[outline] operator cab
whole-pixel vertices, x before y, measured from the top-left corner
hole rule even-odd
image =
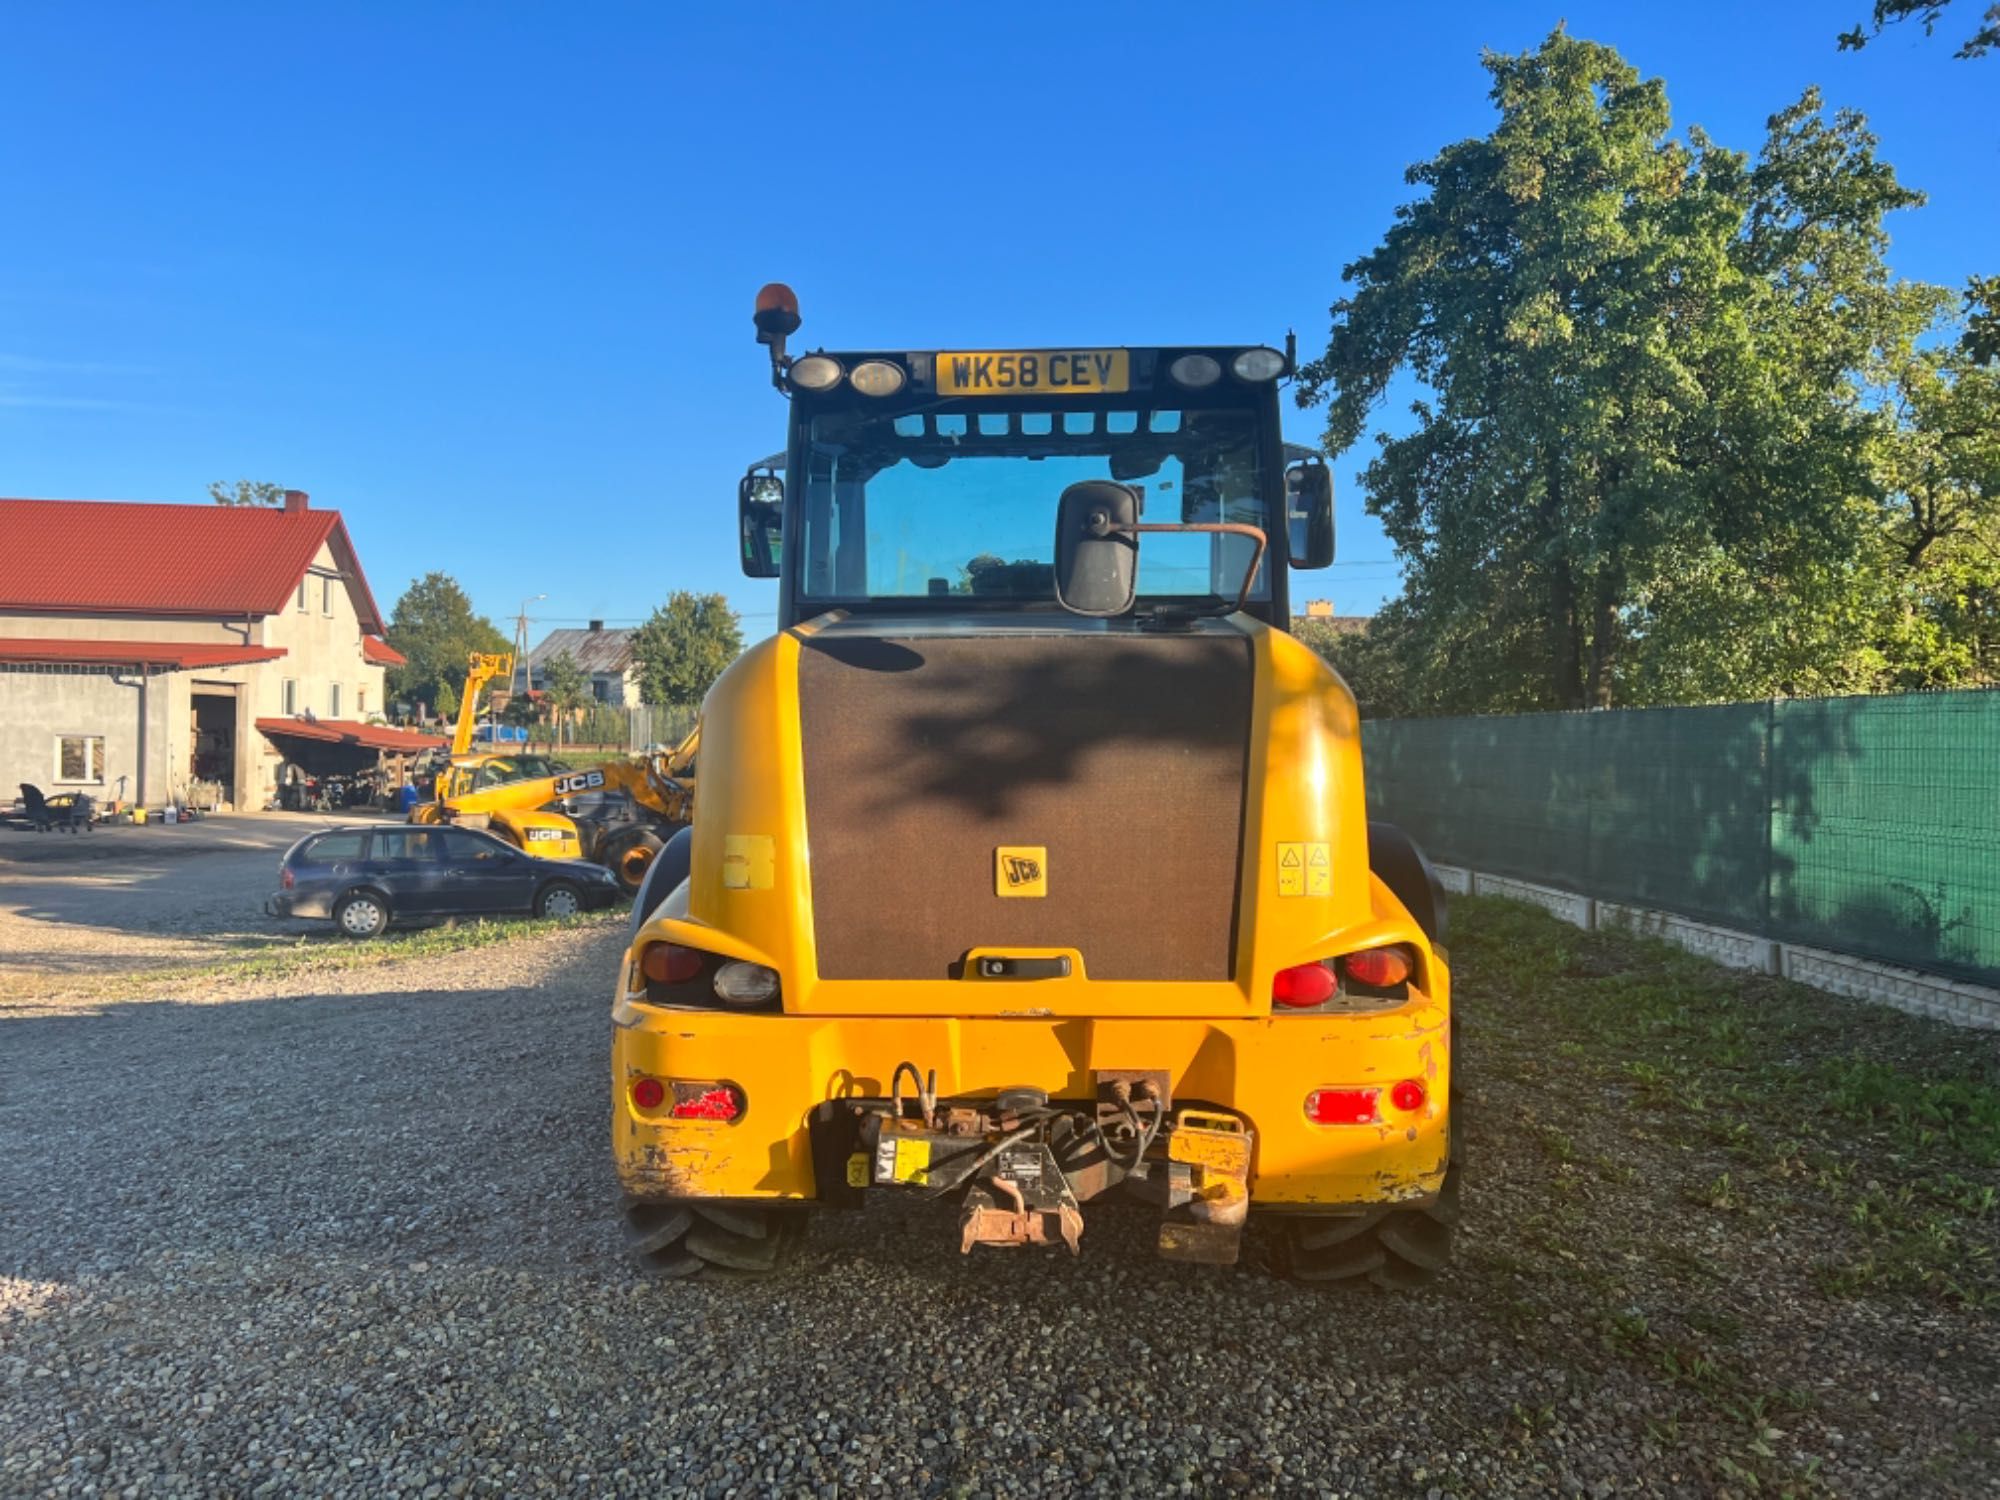
[[[1239,610],[1283,629],[1290,619],[1287,569],[1323,567],[1333,559],[1331,472],[1317,452],[1281,442],[1277,389],[1295,368],[1292,353],[1255,345],[993,351],[813,352],[792,360],[783,345],[800,320],[790,290],[773,285],[758,296],[758,338],[771,346],[774,384],[790,399],[787,449],[753,465],[739,485],[739,525],[744,573],[779,579],[781,627],[838,609],[852,615],[998,614],[1090,617],[1108,630],[1151,628]]]

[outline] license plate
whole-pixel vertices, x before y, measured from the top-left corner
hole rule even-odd
[[[935,357],[936,387],[941,396],[994,396],[1025,393],[1042,395],[1124,393],[1130,389],[1128,350],[1062,350],[987,352],[939,352]]]

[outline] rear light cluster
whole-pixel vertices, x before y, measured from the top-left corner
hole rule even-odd
[[[1274,1005],[1294,1010],[1321,1007],[1341,995],[1400,999],[1414,971],[1414,956],[1407,946],[1398,944],[1362,950],[1330,960],[1298,965],[1278,971],[1273,980],[1272,998]]]
[[[780,996],[779,974],[765,965],[728,959],[672,942],[653,942],[642,950],[638,964],[650,1002],[665,1005],[758,1009],[771,1007]]]
[[[738,1086],[723,1082],[676,1080],[669,1081],[642,1075],[632,1081],[628,1090],[634,1108],[644,1114],[664,1113],[670,1119],[731,1123],[742,1117],[747,1108],[747,1097]]]
[[[1310,1091],[1304,1101],[1304,1112],[1312,1123],[1327,1125],[1366,1125],[1383,1123],[1383,1089],[1375,1086],[1348,1087],[1328,1086]],[[1401,1114],[1414,1114],[1424,1110],[1428,1100],[1427,1090],[1421,1080],[1405,1079],[1386,1090],[1390,1108]]]

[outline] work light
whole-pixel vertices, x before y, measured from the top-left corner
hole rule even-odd
[[[1238,379],[1247,382],[1259,382],[1271,380],[1283,373],[1286,358],[1276,350],[1266,347],[1259,347],[1239,352],[1232,361],[1232,371]]]
[[[1182,355],[1168,366],[1168,374],[1175,383],[1188,388],[1201,388],[1211,385],[1220,377],[1221,369],[1217,361],[1209,356],[1201,354]]]
[[[848,377],[850,385],[863,395],[879,398],[896,394],[905,384],[905,374],[899,366],[884,360],[868,360],[857,365]]]
[[[793,363],[788,373],[789,382],[796,388],[815,392],[829,390],[840,382],[844,373],[838,361],[827,355],[808,355]]]

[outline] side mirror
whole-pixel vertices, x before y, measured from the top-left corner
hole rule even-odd
[[[1291,566],[1295,569],[1315,569],[1327,567],[1334,560],[1335,542],[1332,474],[1324,461],[1312,460],[1291,466],[1285,474],[1288,538]]]
[[[742,570],[746,576],[757,578],[779,577],[782,552],[783,479],[773,473],[753,473],[745,475],[739,484],[739,524]]]
[[[1138,544],[1132,529],[1139,522],[1139,495],[1131,486],[1103,480],[1088,480],[1069,485],[1059,500],[1054,555],[1055,592],[1058,604],[1075,614],[1093,617],[1111,617],[1128,613],[1135,603]]]

